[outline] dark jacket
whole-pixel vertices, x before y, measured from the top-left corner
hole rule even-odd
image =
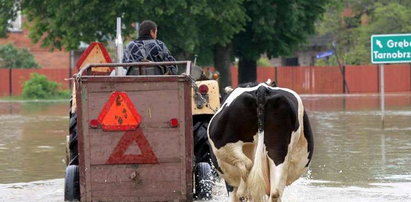
[[[175,61],[175,59],[170,53],[167,47],[162,41],[154,39],[150,37],[139,37],[138,39],[130,42],[125,49],[123,59],[123,63],[141,62],[147,60],[155,62],[170,61]],[[155,67],[153,74],[171,74],[176,75],[178,70],[176,65],[171,65],[169,66],[161,66]]]

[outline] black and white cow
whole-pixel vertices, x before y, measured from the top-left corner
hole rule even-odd
[[[299,95],[290,89],[269,86],[265,82],[249,87],[237,88],[229,94],[222,106],[211,119],[208,129],[208,136],[212,151],[212,158],[219,173],[226,181],[230,185],[234,188],[230,194],[231,201],[238,201],[243,198],[252,201],[280,201],[285,186],[290,184],[300,177],[307,169],[313,153],[313,138],[308,118]]]

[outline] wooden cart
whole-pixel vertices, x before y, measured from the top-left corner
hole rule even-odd
[[[193,201],[192,184],[192,132],[191,81],[189,77],[184,75],[118,76],[88,76],[84,74],[93,67],[101,66],[108,67],[130,65],[140,67],[157,65],[186,64],[186,75],[190,74],[190,61],[175,62],[117,64],[91,64],[84,68],[75,76],[78,129],[78,143],[79,163],[78,167],[81,201]]]

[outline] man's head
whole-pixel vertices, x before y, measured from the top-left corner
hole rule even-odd
[[[152,37],[150,38],[156,39],[157,37],[157,24],[154,22],[150,20],[145,20],[140,24],[139,29],[139,36],[148,37]]]

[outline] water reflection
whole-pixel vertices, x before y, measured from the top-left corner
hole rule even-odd
[[[305,102],[310,113],[309,113],[315,137],[315,149],[314,158],[311,166],[312,174],[312,179],[321,180],[334,183],[338,186],[369,186],[373,183],[390,182],[411,182],[410,176],[411,158],[411,97],[408,93],[403,95],[393,95],[386,98],[387,104],[385,114],[384,130],[381,125],[378,96],[353,96],[345,97],[346,102],[345,111],[340,110],[345,107],[338,104],[336,109],[330,109],[328,105],[323,103],[331,103],[342,102],[340,97],[326,97],[322,98],[310,97],[306,97]],[[328,110],[325,111],[319,106],[325,106]],[[363,100],[370,101],[370,105]],[[402,176],[394,178],[391,176]]]
[[[65,137],[68,122],[67,113],[68,107],[67,102],[0,102],[0,183],[24,182],[44,179],[61,178],[64,174],[64,168],[65,164],[61,161],[64,157]]]
[[[315,151],[309,174],[298,181],[285,191],[285,201],[402,201],[411,200],[411,140],[411,93],[405,94],[388,94],[386,98],[386,107],[384,129],[381,126],[378,95],[333,96],[327,95],[318,96],[308,95],[302,97],[309,115],[315,137]],[[65,135],[67,134],[68,120],[67,116],[68,102],[0,102],[0,184],[59,178],[64,176]],[[214,198],[218,201],[227,201],[225,189],[221,182]],[[63,185],[53,183],[53,188]],[[55,199],[61,200],[62,196]]]
[[[343,185],[360,185],[364,186],[376,182],[381,182],[386,181],[384,178],[394,175],[407,175],[411,174],[409,168],[411,165],[411,146],[410,141],[411,129],[409,125],[411,122],[411,107],[402,109],[408,111],[408,113],[392,111],[387,111],[385,130],[381,128],[380,120],[378,115],[379,111],[333,112],[312,112],[311,117],[316,143],[314,158],[312,166],[312,178],[337,182]]]

